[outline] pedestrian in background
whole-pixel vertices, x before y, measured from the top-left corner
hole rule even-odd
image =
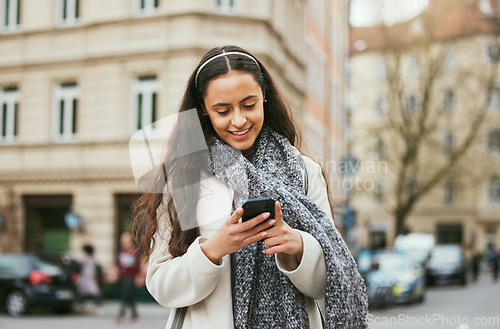
[[[477,281],[480,271],[481,259],[482,257],[480,253],[476,250],[473,255],[472,258],[472,269],[473,281]]]
[[[492,272],[494,282],[497,282],[499,277],[500,261],[500,253],[498,252],[499,251],[493,250],[490,257],[490,261]]]
[[[319,164],[301,154],[297,147],[299,137],[289,109],[264,65],[248,52],[236,45],[213,48],[204,56],[190,77],[179,112],[194,110],[194,119],[179,119],[167,144],[167,150],[188,150],[200,126],[209,152],[189,154],[178,159],[176,154],[167,152],[164,163],[165,176],[158,175],[158,193],[145,193],[139,201],[134,226],[142,247],[149,257],[146,285],[150,293],[160,304],[172,309],[166,328],[222,329],[241,328],[322,328],[322,317],[314,300],[326,299],[325,328],[367,328],[367,301],[364,284],[351,254],[334,225],[326,183]],[[249,198],[270,197],[275,201],[272,208],[243,222],[242,195]],[[181,197],[174,200],[173,193]]]
[[[85,255],[83,260],[80,262],[79,271],[78,287],[79,293],[79,299],[82,301],[87,300],[91,300],[97,305],[101,304],[101,292],[102,274],[102,270],[101,266],[97,263],[94,257],[94,247],[89,244],[85,244],[82,249],[83,249]]]
[[[125,318],[127,308],[130,308],[131,314],[130,321],[134,322],[138,320],[138,315],[136,303],[136,276],[140,273],[141,267],[141,254],[134,245],[132,236],[130,232],[123,232],[120,238],[120,251],[118,257],[118,266],[120,295],[120,307],[118,315],[116,319],[119,323]]]

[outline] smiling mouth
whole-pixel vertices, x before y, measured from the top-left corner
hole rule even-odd
[[[239,136],[246,134],[250,129],[252,127],[250,127],[242,131],[233,132],[235,131],[229,131],[230,133],[234,135]]]

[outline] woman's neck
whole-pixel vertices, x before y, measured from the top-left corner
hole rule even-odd
[[[249,149],[241,151],[242,153],[245,158],[250,159],[252,156],[256,148],[256,143],[254,143]]]

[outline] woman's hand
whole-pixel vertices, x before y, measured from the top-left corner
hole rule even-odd
[[[267,212],[253,218],[245,222],[241,222],[241,218],[244,210],[241,207],[236,209],[230,217],[213,236],[204,242],[201,246],[203,252],[214,264],[218,264],[221,258],[226,255],[237,251],[246,246],[254,243],[268,236],[268,234],[265,230],[272,226],[277,221],[273,219],[266,221],[270,214]]]
[[[303,242],[300,233],[291,228],[287,223],[283,221],[281,209],[279,202],[275,202],[275,216],[276,222],[273,227],[267,229],[267,236],[265,237],[264,244],[270,248],[263,250],[263,253],[270,255],[282,252],[291,255],[295,255],[299,263],[301,262],[303,251]]]

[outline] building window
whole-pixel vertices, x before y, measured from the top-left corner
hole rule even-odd
[[[496,109],[500,108],[500,88],[498,87],[496,87],[492,89],[489,94],[489,108]]]
[[[378,79],[382,79],[386,77],[387,71],[387,65],[386,61],[384,57],[379,57],[376,59],[375,66],[375,77]]]
[[[412,95],[407,95],[405,102],[405,108],[408,115],[414,115],[417,111],[417,99],[415,95],[411,94]]]
[[[444,110],[446,111],[452,111],[455,105],[455,98],[453,90],[446,90],[444,94]]]
[[[443,63],[444,69],[451,69],[455,68],[456,65],[455,60],[455,53],[454,49],[450,48],[448,48],[445,53]]]
[[[133,6],[135,15],[140,16],[146,16],[153,15],[158,12],[159,4],[159,0],[133,0],[134,2]]]
[[[73,82],[69,83],[64,83],[56,86],[54,93],[53,118],[53,136],[55,141],[73,141],[76,139],[77,129],[78,107],[78,100],[79,92],[76,83]]]
[[[497,203],[500,202],[500,179],[498,178],[491,178],[488,183],[488,201],[493,203]]]
[[[455,136],[453,132],[447,132],[444,134],[443,143],[443,153],[447,155],[449,155],[453,153],[455,148]]]
[[[376,183],[374,189],[374,199],[376,203],[381,204],[384,202],[384,189],[382,184],[380,183]]]
[[[496,128],[497,129],[493,129],[488,133],[487,138],[488,151],[493,153],[494,152],[500,152],[500,129]]]
[[[132,92],[132,127],[131,132],[133,133],[150,125],[153,130],[155,128],[154,124],[157,119],[157,100],[159,87],[156,76],[142,76],[133,81]]]
[[[19,30],[20,20],[20,4],[21,0],[0,0],[0,17],[1,27],[3,32],[13,32]]]
[[[56,13],[57,22],[59,26],[71,26],[77,23],[80,16],[80,0],[57,0]]]
[[[218,13],[223,14],[227,14],[232,15],[237,14],[239,10],[238,5],[239,7],[239,0],[215,0],[215,11]]]
[[[381,117],[383,117],[385,114],[387,106],[387,102],[385,98],[381,96],[376,99],[376,103],[375,105],[377,114]]]
[[[407,72],[412,75],[417,74],[418,74],[419,70],[419,66],[418,59],[417,55],[413,54],[409,54],[406,58],[407,64]]]
[[[446,183],[443,188],[443,202],[447,204],[453,203],[455,200],[455,190],[452,184],[450,183]]]
[[[381,138],[377,138],[376,142],[375,143],[375,155],[376,159],[380,161],[385,159],[385,146],[383,141]]]
[[[487,46],[487,53],[489,61],[492,63],[498,62],[500,57],[500,45],[496,44],[492,44]]]
[[[0,103],[1,107],[0,124],[0,143],[11,143],[15,142],[18,134],[18,115],[19,93],[17,87],[10,87],[8,88],[4,88],[0,93]]]

